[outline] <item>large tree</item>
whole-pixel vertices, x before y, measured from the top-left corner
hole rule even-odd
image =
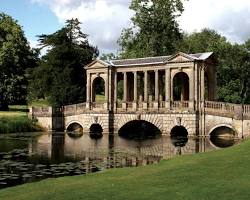
[[[86,74],[83,67],[90,62],[99,54],[97,48],[90,45],[87,39],[87,35],[82,32],[80,28],[80,22],[76,19],[70,19],[72,20],[67,20],[65,26],[61,29],[54,33],[49,35],[39,35],[39,41],[42,48],[48,48],[47,54],[43,56],[40,65],[33,72],[31,76],[29,95],[29,99],[32,100],[39,98],[48,98],[50,104],[57,106],[81,102],[85,100],[86,80]]]
[[[132,22],[132,27],[123,30],[118,42],[121,47],[121,57],[126,58],[142,57],[149,56],[153,56],[170,55],[176,51],[177,44],[181,41],[182,37],[177,21],[177,17],[179,17],[183,11],[183,7],[182,0],[132,0],[130,7],[135,13],[131,20]]]
[[[25,74],[26,68],[31,68],[35,66],[37,61],[36,53],[31,49],[24,35],[24,33],[21,27],[12,17],[7,15],[3,13],[0,13],[0,110],[4,110],[8,109],[8,105],[14,103],[18,104],[21,103],[25,103],[27,91],[26,93],[27,80]]]
[[[242,102],[242,94],[246,92],[248,83],[246,76],[250,72],[248,67],[248,54],[247,50],[244,45],[232,44],[224,37],[215,31],[210,29],[203,29],[202,31],[189,34],[185,34],[183,41],[180,46],[180,51],[191,53],[206,52],[213,51],[218,61],[217,66],[218,100],[227,102],[238,103]],[[249,95],[246,95],[246,102],[250,103],[250,99]],[[246,47],[248,44],[246,42]]]

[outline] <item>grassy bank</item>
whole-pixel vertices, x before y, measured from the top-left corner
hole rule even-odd
[[[166,160],[157,165],[135,168],[114,169],[99,173],[84,176],[66,177],[62,178],[45,180],[40,182],[23,185],[12,188],[8,188],[0,191],[0,200],[65,200],[78,199],[76,200],[91,199],[96,200],[100,199],[125,200],[129,199],[140,200],[161,200],[165,199],[184,200],[207,200],[226,199],[230,200],[235,199],[239,200],[244,199],[249,199],[250,195],[250,141],[247,141],[242,144],[228,149],[188,156],[177,157],[171,160]]]
[[[28,107],[24,105],[25,106],[10,106],[10,107],[9,111],[0,111],[0,134],[12,133],[25,132],[41,131],[42,129],[35,122],[28,118]]]

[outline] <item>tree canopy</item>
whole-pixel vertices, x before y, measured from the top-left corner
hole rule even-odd
[[[0,109],[8,109],[8,104],[19,103],[25,103],[26,99],[27,79],[25,74],[26,68],[33,68],[36,64],[37,60],[37,56],[36,52],[31,49],[24,35],[24,33],[20,25],[8,15],[0,12],[0,84]]]
[[[182,38],[182,35],[180,31],[179,26],[177,22],[177,18],[181,15],[184,10],[182,0],[132,0],[130,7],[135,13],[131,20],[132,22],[132,27],[126,28],[123,30],[118,42],[121,47],[121,58],[132,58],[139,57],[154,56],[169,55],[175,52],[178,45]]]
[[[193,53],[206,52],[213,51],[218,61],[217,65],[217,70],[218,96],[218,100],[223,101],[235,103],[240,103],[242,100],[242,93],[245,93],[248,86],[248,79],[246,75],[250,73],[249,58],[249,53],[246,47],[249,44],[246,41],[246,45],[231,44],[227,39],[215,31],[210,29],[204,29],[200,32],[196,32],[189,34],[185,34],[182,42],[179,48],[179,50],[188,53]],[[250,97],[248,94],[246,97],[246,101],[250,104]]]
[[[82,32],[80,28],[80,22],[76,19],[70,19],[72,20],[67,20],[65,26],[61,29],[50,35],[39,35],[39,41],[42,48],[48,48],[47,54],[43,56],[39,65],[32,73],[29,88],[29,100],[33,100],[39,98],[47,98],[52,105],[59,106],[65,104],[71,104],[85,101],[86,79],[86,74],[83,67],[97,57],[99,52],[97,48],[90,45],[87,39],[87,35]]]

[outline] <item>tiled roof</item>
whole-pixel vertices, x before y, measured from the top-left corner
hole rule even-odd
[[[163,64],[168,62],[173,56],[160,56],[158,57],[148,57],[144,58],[128,59],[117,60],[105,61],[105,63],[109,63],[110,65],[119,67],[120,66],[127,66],[131,65],[134,66],[138,65],[157,64]],[[188,54],[182,53],[178,53],[184,56],[186,56],[192,60],[205,60],[210,57],[213,53],[214,52],[206,52],[206,53]],[[178,55],[177,53],[176,55]]]

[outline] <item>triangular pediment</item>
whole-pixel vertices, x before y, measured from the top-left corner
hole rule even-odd
[[[176,63],[181,62],[191,62],[195,60],[193,57],[184,53],[180,53],[182,52],[178,53],[170,57],[167,61],[168,62],[178,62]]]
[[[95,60],[83,68],[87,69],[85,70],[90,69],[97,69],[106,68],[110,65],[109,64],[101,60],[97,60],[99,59]]]

